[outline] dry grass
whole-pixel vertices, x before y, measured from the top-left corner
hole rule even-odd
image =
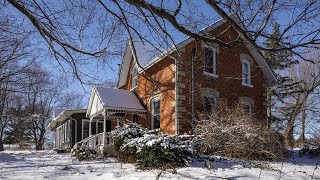
[[[318,132],[314,134],[313,133],[313,137],[307,141],[306,145],[304,147],[300,152],[301,155],[307,155],[311,157],[311,158],[320,157],[320,133]]]
[[[220,102],[216,111],[210,114],[202,114],[200,120],[199,120],[195,130],[197,134],[202,134],[204,138],[205,142],[200,151],[207,153],[212,153],[232,158],[247,160],[280,160],[284,158],[286,153],[283,143],[283,139],[281,135],[259,124],[257,120],[244,112],[240,104],[237,105],[231,109],[225,102]]]

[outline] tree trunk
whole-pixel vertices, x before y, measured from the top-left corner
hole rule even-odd
[[[38,141],[36,141],[36,150],[43,150],[43,138],[40,137]]]
[[[291,116],[289,120],[288,124],[284,133],[285,143],[286,146],[289,147],[293,148],[294,146],[294,139],[293,135],[294,125],[295,116]]]
[[[305,124],[307,113],[306,115],[306,110],[304,109],[302,113],[302,117],[301,122],[302,124],[301,133],[297,141],[297,143],[303,147],[305,146]]]
[[[272,117],[271,110],[272,106],[271,103],[273,91],[271,88],[268,88],[267,91],[267,125],[269,129],[271,126],[271,115]]]
[[[42,143],[37,143],[36,146],[36,150],[43,150],[43,148]]]
[[[294,146],[294,129],[295,119],[299,113],[303,110],[303,107],[305,107],[309,93],[305,93],[307,94],[299,95],[299,96],[297,100],[297,104],[296,104],[292,113],[290,116],[286,129],[284,133],[285,143],[286,146],[289,147],[293,148]]]
[[[0,151],[4,151],[4,148],[2,139],[0,139]]]

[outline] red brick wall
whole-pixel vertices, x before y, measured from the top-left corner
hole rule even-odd
[[[160,106],[160,127],[161,131],[170,134],[175,134],[175,120],[173,115],[174,113],[174,104],[175,100],[174,89],[174,61],[170,58],[165,58],[150,68],[143,72],[138,75],[138,87],[134,90],[145,105],[147,106],[149,113],[147,113],[146,118],[139,117],[139,123],[146,127],[151,128],[150,100],[155,96],[154,92],[161,92]],[[120,88],[129,90],[132,89],[131,80],[132,77],[131,74],[133,63],[131,63],[130,68],[130,72],[127,79],[127,83]]]
[[[265,78],[261,70],[254,60],[251,69],[251,79],[253,87],[246,87],[241,84],[242,67],[240,58],[240,54],[245,54],[251,56],[243,43],[231,48],[227,48],[219,46],[217,49],[217,72],[218,78],[211,77],[203,74],[204,66],[202,42],[198,41],[194,41],[182,49],[182,55],[179,61],[179,72],[183,71],[184,75],[178,78],[178,86],[182,83],[184,87],[178,87],[178,93],[184,97],[178,104],[186,109],[182,112],[177,112],[179,124],[180,133],[191,131],[190,121],[191,119],[191,65],[192,49],[195,48],[197,53],[195,64],[195,78],[196,112],[199,113],[203,108],[201,93],[201,88],[209,88],[217,90],[220,94],[220,98],[225,100],[231,105],[239,101],[239,97],[246,96],[254,100],[254,107],[253,112],[256,117],[262,122],[266,120],[265,89]],[[175,109],[174,104],[175,100],[174,89],[174,60],[169,58],[165,58],[138,76],[138,87],[134,90],[139,96],[147,107],[150,113],[150,106],[149,102],[154,92],[161,91],[160,113],[161,119],[161,131],[171,134],[175,134]],[[237,35],[236,31],[230,28],[221,38],[225,40],[234,39]],[[146,119],[138,119],[146,127],[151,127],[151,116],[148,112]],[[126,85],[122,86],[121,89],[131,90],[131,75],[132,63]],[[223,24],[211,32],[217,34],[225,30],[227,25]]]
[[[191,130],[190,124],[188,123],[191,119],[191,65],[192,49],[196,47],[195,76],[195,95],[196,111],[197,113],[201,112],[203,106],[201,94],[201,88],[209,88],[217,90],[220,94],[220,99],[224,99],[231,105],[238,102],[240,96],[247,96],[254,100],[254,107],[253,112],[255,117],[262,122],[266,120],[266,110],[264,92],[265,94],[265,79],[261,70],[254,60],[251,69],[251,80],[253,87],[242,86],[242,66],[240,58],[240,54],[245,54],[251,56],[249,52],[243,43],[237,45],[231,48],[226,48],[219,46],[217,49],[217,55],[216,57],[217,61],[216,70],[219,77],[216,78],[203,74],[204,68],[204,60],[202,43],[199,41],[194,41],[185,47],[182,60],[181,61],[181,70],[186,73],[184,77],[179,78],[184,84],[186,88],[179,88],[179,92],[185,96],[185,100],[180,101],[186,108],[186,112],[182,113],[180,122],[181,126],[181,132],[187,132]],[[235,38],[237,35],[236,31],[230,29],[222,38],[226,40]],[[216,34],[226,29],[226,25],[224,24],[213,31],[212,33]]]

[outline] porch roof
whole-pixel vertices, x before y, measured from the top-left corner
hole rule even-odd
[[[55,115],[49,124],[48,124],[47,128],[51,129],[51,130],[55,128],[56,128],[58,122],[62,122],[73,115],[73,114],[78,113],[85,113],[86,111],[86,109],[77,109],[73,110],[59,110],[60,112],[56,117]]]
[[[90,118],[102,113],[105,108],[107,111],[118,112],[116,111],[123,112],[145,112],[147,111],[138,98],[134,93],[134,92],[126,90],[116,89],[101,87],[94,87],[92,90],[86,115]]]

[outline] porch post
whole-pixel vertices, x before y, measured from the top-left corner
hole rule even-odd
[[[104,108],[103,115],[104,119],[103,126],[103,147],[105,145],[106,137],[106,120],[107,118],[106,111]]]
[[[89,138],[92,134],[92,130],[91,123],[93,118],[90,118],[89,123]]]

